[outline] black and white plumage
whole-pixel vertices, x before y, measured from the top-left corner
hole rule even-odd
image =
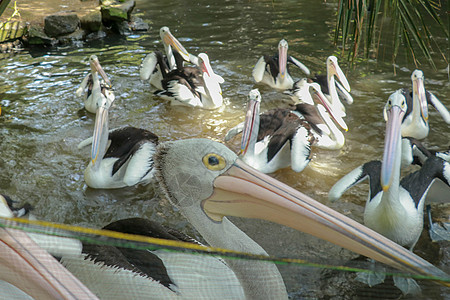
[[[344,99],[348,104],[353,104],[353,98],[350,94],[350,86],[346,77],[341,69],[335,56],[329,56],[326,61],[327,71],[327,75],[317,75],[313,78],[308,81],[313,82],[317,82],[321,87],[322,92],[326,95],[328,99],[331,104],[333,110],[342,117],[346,117],[345,108],[340,99]]]
[[[257,254],[268,255],[263,249],[224,216],[259,218],[278,223],[316,236],[361,254],[368,256],[405,271],[424,275],[447,276],[445,273],[399,245],[292,188],[250,167],[243,162],[229,149],[220,143],[205,139],[191,139],[159,144],[154,156],[156,175],[159,185],[170,201],[187,219],[211,246]],[[100,257],[87,259],[80,246],[78,254],[64,255],[52,250],[56,243],[44,243],[45,249],[62,258],[61,262],[95,293],[100,296],[105,295],[109,299],[143,299],[142,291],[149,291],[146,298],[165,299],[189,297],[193,299],[208,298],[218,299],[212,292],[225,292],[238,298],[260,299],[264,298],[277,299],[287,299],[288,297],[282,278],[275,264],[266,261],[226,259],[217,261],[221,263],[222,268],[216,270],[205,258],[197,255],[190,255],[187,260],[197,267],[194,271],[204,265],[204,269],[193,282],[190,268],[185,280],[202,286],[189,286],[185,289],[181,288],[183,260],[180,258],[187,253],[172,253],[164,251],[151,251],[163,262],[171,281],[164,279],[165,284],[161,284],[140,271],[118,268],[116,262],[109,267],[100,261]],[[113,255],[119,255],[123,258],[124,251],[109,251],[108,260]],[[48,237],[36,236],[34,238],[39,244]],[[26,283],[38,275],[31,274],[23,280]],[[135,264],[139,259],[128,261]],[[228,278],[226,274],[235,274]],[[29,295],[34,296],[32,289]]]
[[[164,74],[179,67],[180,65],[183,66],[185,61],[195,63],[193,64],[198,64],[198,58],[188,52],[183,46],[171,33],[168,27],[165,26],[160,29],[160,37],[165,49],[165,57],[161,56],[163,64],[158,59],[158,54],[162,54],[161,52],[157,51],[151,53],[146,56],[143,61],[140,68],[140,78],[145,81],[148,80],[150,84],[160,90],[163,89],[162,82],[164,78]],[[176,54],[178,54],[178,59],[176,55]]]
[[[402,125],[402,136],[407,137],[412,137],[418,139],[424,139],[429,134],[428,109],[428,105],[432,105],[440,114],[446,123],[450,125],[450,114],[446,107],[444,106],[434,94],[425,89],[424,84],[424,76],[422,70],[416,70],[411,74],[412,86],[412,91],[407,99],[408,108],[405,115]]]
[[[222,77],[214,73],[209,61],[209,57],[204,53],[198,54],[198,67],[180,67],[168,73],[162,81],[162,90],[155,91],[155,95],[170,101],[171,105],[178,105],[196,107],[207,109],[215,109],[221,107],[223,102],[222,90],[220,84],[224,82]]]
[[[77,97],[83,97],[86,110],[91,113],[95,114],[99,106],[101,106],[105,99],[112,104],[115,98],[110,80],[101,66],[98,59],[96,55],[91,55],[89,60],[91,71],[83,80],[76,92]],[[103,81],[100,82],[99,75],[102,77]]]
[[[230,130],[225,137],[226,142],[236,135],[242,132],[240,156],[246,163],[264,173],[272,173],[279,169],[291,166],[294,171],[300,172],[309,164],[311,153],[311,145],[325,146],[330,142],[335,143],[340,141],[342,134],[337,128],[326,111],[327,109],[332,117],[343,126],[347,126],[341,118],[334,116],[325,97],[317,84],[308,84],[311,88],[309,96],[314,103],[313,97],[322,104],[318,104],[317,108],[313,105],[301,103],[289,108],[278,108],[259,114],[259,108],[261,96],[257,89],[250,91],[248,107],[245,122],[238,125]]]
[[[290,63],[301,69],[305,74],[309,75],[310,71],[305,65],[295,58],[287,54],[288,48],[288,44],[286,40],[282,39],[278,45],[278,51],[274,56],[264,55],[258,60],[252,72],[255,82],[261,82],[266,84],[273,88],[284,90],[292,88],[294,81],[288,71],[288,63]]]

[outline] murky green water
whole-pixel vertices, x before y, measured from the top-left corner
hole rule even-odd
[[[84,169],[88,162],[89,149],[77,150],[78,143],[92,134],[95,117],[83,109],[82,101],[75,96],[75,91],[88,70],[88,57],[95,53],[115,86],[116,102],[110,113],[110,127],[129,125],[145,128],[160,136],[161,141],[198,137],[207,137],[221,141],[228,129],[243,120],[247,93],[255,86],[251,74],[254,64],[262,54],[274,52],[281,37],[289,41],[289,54],[298,58],[314,72],[324,74],[326,57],[338,53],[331,43],[334,24],[335,3],[310,1],[301,4],[296,1],[201,1],[197,3],[182,1],[137,1],[137,12],[152,25],[150,31],[126,37],[115,36],[69,46],[29,51],[0,59],[0,99],[3,113],[0,119],[0,191],[22,202],[30,202],[35,208],[34,212],[39,218],[51,221],[95,227],[102,226],[113,220],[134,216],[143,216],[195,234],[182,217],[152,186],[127,188],[118,190],[95,190],[87,188],[83,180]],[[350,70],[344,60],[340,58],[341,66],[346,72],[351,85],[355,103],[347,108],[347,123],[349,127],[344,148],[339,151],[314,150],[312,163],[300,174],[287,169],[273,174],[276,178],[356,219],[361,221],[368,188],[364,183],[348,191],[338,204],[328,204],[327,192],[340,177],[361,164],[372,159],[381,159],[384,135],[384,123],[382,109],[388,96],[398,88],[411,86],[410,75],[414,68],[413,64],[401,58],[394,75],[392,64],[365,61]],[[139,79],[139,65],[146,54],[162,47],[159,38],[160,26],[169,26],[172,32],[191,53],[207,52],[215,72],[224,78],[223,90],[227,105],[216,111],[206,111],[168,106],[163,100],[153,97],[150,86]],[[286,228],[260,221],[235,219],[236,223],[273,255],[296,257],[335,263],[338,257],[349,257],[338,248]],[[316,297],[319,270],[282,267],[282,271],[289,290],[299,298]],[[450,108],[450,85],[443,60],[437,60],[437,72],[425,65],[422,69],[426,77],[426,88],[435,93],[446,106]],[[448,149],[450,134],[449,128],[435,111],[430,108],[430,135],[424,142],[431,149]],[[287,97],[264,86],[258,86],[263,96],[262,111],[285,104]],[[448,204],[439,206],[435,216],[448,219],[449,207]],[[435,258],[438,254],[419,247],[418,254]],[[240,142],[237,138],[227,145],[237,151]],[[433,286],[437,293],[444,296],[448,290]],[[446,260],[434,262],[441,267],[449,266]],[[292,75],[297,78],[304,75],[292,69]]]

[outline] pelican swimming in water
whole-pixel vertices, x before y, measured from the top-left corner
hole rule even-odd
[[[292,63],[299,68],[306,74],[309,75],[310,73],[309,69],[297,59],[287,54],[288,50],[288,42],[282,38],[278,45],[278,53],[272,56],[266,55],[262,56],[257,62],[252,72],[255,82],[261,82],[266,84],[273,88],[284,90],[292,88],[294,81],[288,71],[288,63]]]
[[[432,105],[440,114],[446,123],[450,125],[450,113],[434,94],[425,89],[424,84],[424,76],[422,70],[416,70],[411,74],[412,88],[411,96],[407,98],[408,111],[406,111],[401,130],[402,136],[407,137],[412,137],[418,139],[424,139],[429,134],[428,109],[428,104]]]
[[[84,101],[85,109],[89,112],[95,114],[98,108],[102,104],[103,98],[107,98],[111,102],[113,102],[115,97],[113,92],[111,83],[108,77],[103,69],[100,64],[97,55],[90,55],[89,62],[91,71],[83,80],[76,92],[77,97],[84,97]],[[104,82],[100,82],[99,75],[101,76]]]
[[[153,162],[152,157],[155,151],[155,148],[158,143],[158,137],[150,131],[133,127],[125,127],[108,131],[110,102],[105,98],[102,104],[98,109],[95,122],[93,137],[87,139],[81,142],[78,146],[79,149],[91,145],[91,159],[84,173],[84,178],[87,185],[92,188],[106,189],[119,188],[141,184],[146,184],[150,182],[153,176]]]
[[[219,75],[215,74],[210,64],[209,57],[204,53],[198,54],[198,61],[199,67],[182,67],[174,70],[165,75],[162,84],[162,90],[156,91],[155,95],[170,101],[171,105],[179,105],[203,108],[204,109],[215,109],[221,107],[223,103],[222,90],[220,84],[224,82],[223,78]]]
[[[322,91],[327,97],[332,107],[335,112],[340,114],[341,118],[346,116],[345,109],[340,99],[341,98],[345,99],[348,104],[353,104],[353,97],[349,94],[350,90],[350,86],[346,77],[341,69],[335,56],[329,56],[326,61],[327,71],[327,75],[317,75],[313,78],[309,80],[320,84]]]
[[[300,172],[308,165],[310,158],[311,146],[316,144],[323,145],[330,142],[329,136],[323,133],[321,128],[329,131],[330,126],[344,136],[337,128],[326,111],[342,126],[346,128],[345,122],[340,118],[334,116],[325,97],[321,92],[318,84],[312,83],[310,87],[310,98],[321,103],[317,108],[313,105],[305,104],[298,104],[292,108],[270,110],[259,115],[259,106],[262,99],[258,89],[250,90],[248,108],[245,122],[237,125],[228,132],[225,138],[226,142],[242,131],[242,137],[240,154],[244,162],[264,173],[272,173],[279,169],[291,166],[295,172]],[[321,123],[322,127],[318,127],[319,122],[324,122],[328,125]]]
[[[184,61],[193,63],[198,66],[199,62],[197,57],[189,53],[183,46],[171,33],[168,27],[165,26],[160,29],[160,36],[165,49],[166,56],[161,58],[165,64],[164,68],[160,61],[158,64],[158,52],[156,51],[149,54],[144,58],[140,68],[140,78],[145,81],[149,80],[150,84],[159,90],[163,89],[162,82],[164,78],[164,74],[181,66],[183,67]],[[177,63],[177,58],[175,54],[178,54],[181,59]]]
[[[267,255],[264,249],[228,220],[226,216],[258,218],[278,223],[313,235],[405,271],[423,275],[449,277],[445,273],[404,248],[375,232],[269,176],[263,174],[245,164],[232,151],[222,144],[206,139],[190,139],[158,144],[154,158],[157,179],[160,187],[173,205],[177,208],[212,247],[217,247],[255,254]],[[164,299],[188,297],[194,299],[215,297],[209,293],[225,290],[230,295],[236,295],[241,298],[258,299],[266,298],[287,300],[288,296],[282,278],[275,264],[265,261],[225,259],[221,262],[228,270],[220,268],[217,275],[208,263],[204,264],[204,258],[197,255],[189,255],[186,260],[181,259],[185,253],[172,253],[164,251],[152,251],[163,262],[173,284],[168,287],[152,279],[148,268],[136,270],[141,267],[135,265],[142,257],[132,252],[134,258],[125,268],[119,260],[111,264],[112,256],[120,255],[122,261],[126,262],[129,258],[121,252],[111,251],[105,257],[111,262],[107,264],[99,260],[87,259],[81,248],[79,258],[75,263],[76,256],[62,257],[61,262],[100,298],[105,294],[107,299],[124,299],[142,299],[144,294],[148,298]],[[187,282],[193,286],[182,289],[177,278],[181,270],[187,270]],[[197,274],[193,281],[189,266],[205,266],[205,273]],[[203,276],[219,276],[217,280],[205,278],[205,283],[212,282],[217,285],[206,287],[203,283]],[[54,255],[59,254],[51,250],[56,244],[49,243],[46,247]],[[192,262],[186,269],[184,262]],[[39,243],[39,236],[34,239]],[[198,282],[202,287],[195,286]]]
[[[364,213],[364,222],[366,226],[378,232],[393,241],[412,250],[419,238],[423,228],[423,211],[425,199],[429,188],[436,179],[442,180],[446,185],[450,185],[450,163],[435,156],[429,157],[423,164],[421,169],[405,177],[400,181],[402,143],[401,130],[401,124],[407,110],[407,100],[403,91],[399,90],[390,96],[386,104],[385,110],[387,121],[383,161],[371,161],[360,166],[339,180],[331,189],[328,197],[332,201],[339,199],[346,190],[368,178],[370,182],[370,190]]]
[[[405,271],[423,275],[449,277],[445,273],[404,248],[377,233],[286,185],[248,166],[223,144],[206,139],[190,139],[158,144],[154,157],[157,181],[168,199],[187,219],[194,226],[209,245],[242,252],[267,255],[266,251],[231,222],[226,216],[257,218],[278,223],[315,236]],[[195,299],[206,298],[215,298],[213,292],[233,294],[238,298],[259,299],[288,299],[288,295],[282,278],[275,264],[266,261],[223,259],[221,268],[215,272],[205,257],[182,252],[152,251],[164,265],[172,283],[161,283],[152,279],[149,268],[141,268],[138,262],[145,257],[150,258],[146,251],[136,253],[136,249],[129,249],[128,254],[134,254],[127,267],[123,266],[129,258],[126,251],[112,249],[103,257],[89,258],[81,246],[78,261],[76,256],[61,257],[61,262],[100,298],[104,296],[108,299],[135,299],[152,298],[156,299],[187,298]],[[204,270],[192,280],[191,267],[198,271],[204,265]],[[48,243],[45,248],[56,256],[53,243]],[[181,280],[181,270],[187,270],[187,279]],[[113,260],[118,254],[121,261]],[[39,243],[40,237],[33,237]],[[101,261],[107,258],[108,264]],[[210,276],[218,278],[204,278]]]

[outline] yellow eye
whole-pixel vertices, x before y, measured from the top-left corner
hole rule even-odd
[[[223,169],[226,165],[225,159],[221,156],[217,154],[213,153],[211,153],[206,155],[205,155],[202,160],[205,166],[209,169],[214,171],[218,171]]]

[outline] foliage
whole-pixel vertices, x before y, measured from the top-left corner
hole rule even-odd
[[[445,57],[435,40],[430,30],[431,24],[437,24],[440,31],[448,38],[449,32],[439,17],[438,12],[441,8],[440,0],[339,0],[335,37],[335,43],[342,42],[343,51],[348,51],[349,60],[353,62],[356,57],[363,51],[366,58],[373,54],[377,57],[380,44],[386,41],[392,37],[393,61],[395,61],[402,44],[410,53],[416,66],[418,65],[418,52],[419,50],[434,69],[435,67],[432,57],[432,45]],[[389,29],[382,35],[383,25]],[[362,42],[365,49],[360,50]]]

